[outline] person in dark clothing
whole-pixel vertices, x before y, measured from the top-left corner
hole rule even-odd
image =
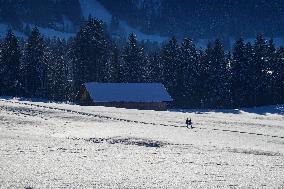
[[[187,128],[191,128],[192,130],[192,120],[187,118],[186,121]]]

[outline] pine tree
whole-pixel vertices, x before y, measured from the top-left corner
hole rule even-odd
[[[68,69],[68,73],[67,77],[68,81],[68,84],[70,87],[68,91],[67,100],[72,101],[75,99],[78,92],[78,90],[75,85],[75,75],[74,69],[75,71],[74,56],[74,48],[73,50],[74,44],[74,38],[69,38],[66,42],[66,50],[65,61],[65,65],[67,65]]]
[[[222,108],[230,106],[231,101],[230,80],[228,68],[228,64],[226,60],[226,58],[223,47],[220,41],[216,40],[213,45],[209,45],[207,49],[206,48],[205,59],[205,68],[206,72],[205,72],[208,77],[204,82],[206,86],[205,89],[204,102],[206,107]]]
[[[191,39],[187,38],[185,38],[182,43],[181,48],[181,69],[182,79],[179,84],[180,85],[181,99],[182,100],[184,105],[188,106],[195,107],[199,106],[200,98],[200,96],[198,88],[199,88],[198,84],[199,76],[198,69],[200,61],[200,58],[196,48]]]
[[[253,47],[251,43],[249,41],[245,46],[245,56],[247,63],[245,75],[247,79],[246,80],[244,88],[246,89],[244,89],[246,96],[244,106],[249,107],[254,106],[255,104],[255,96],[254,92],[255,84],[253,81],[255,80],[255,70],[254,72],[255,67],[255,63],[253,59],[254,55]]]
[[[197,82],[198,87],[197,91],[199,94],[199,102],[200,108],[205,108],[209,106],[206,104],[210,95],[210,90],[209,92],[210,84],[208,81],[209,76],[210,74],[209,70],[210,66],[210,56],[212,53],[212,51],[213,47],[211,42],[209,42],[205,51],[200,51],[200,62],[198,66],[198,71],[199,79]]]
[[[117,46],[115,44],[112,48],[111,64],[110,73],[110,80],[113,82],[119,82],[117,83],[125,82],[124,79],[124,75],[122,61],[120,56],[120,52]]]
[[[239,39],[236,43],[233,52],[233,59],[230,65],[231,65],[232,83],[232,87],[231,92],[232,90],[232,96],[233,106],[236,107],[242,107],[246,106],[248,97],[251,89],[248,88],[250,80],[249,59],[247,50],[248,50],[245,44],[243,39]]]
[[[19,77],[20,69],[20,65],[21,51],[20,49],[18,40],[11,30],[9,30],[1,46],[0,63],[0,67],[3,69],[0,69],[0,76],[2,85],[1,87],[1,91],[2,95],[15,96],[19,95],[20,89],[20,75]]]
[[[276,98],[274,98],[278,95],[274,92],[276,91],[274,88],[275,84],[274,69],[277,61],[276,58],[276,48],[272,38],[268,42],[267,47],[266,62],[263,69],[264,71],[265,76],[264,80],[265,92],[263,95],[264,102],[263,103],[264,105],[268,105],[277,103]]]
[[[67,52],[66,44],[65,40],[59,39],[53,39],[50,46],[52,55],[48,64],[48,97],[53,100],[68,100],[68,96],[71,91],[70,90],[70,84],[68,80],[69,72],[69,67],[66,56]]]
[[[272,75],[274,84],[273,85],[274,96],[273,94],[274,99],[273,103],[277,103],[282,104],[284,103],[284,47],[282,47],[278,49],[276,53],[276,61],[274,65],[273,66],[273,73]]]
[[[144,54],[143,49],[138,43],[136,36],[133,32],[132,34],[129,35],[129,39],[128,44],[124,47],[122,55],[123,66],[124,72],[124,81],[129,82],[136,83],[143,82],[145,77],[144,73],[145,65],[145,58]]]
[[[28,39],[27,43],[25,47],[23,61],[24,88],[25,88],[26,95],[28,95],[31,97],[43,97],[43,98],[47,97],[47,85],[48,81],[47,72],[47,65],[49,56],[49,52],[45,43],[45,42],[38,29],[36,27],[32,30],[31,34]]]
[[[72,49],[73,58],[73,62],[74,66],[73,65],[74,85],[77,91],[81,85],[86,82],[99,82],[104,80],[106,63],[106,59],[108,55],[108,43],[104,32],[101,24],[98,20],[94,19],[90,19],[86,25],[82,26],[80,30],[75,37]]]
[[[163,83],[163,75],[160,73],[163,73],[163,65],[162,63],[160,54],[157,52],[155,53],[149,54],[146,58],[146,75],[147,73],[146,79],[147,77],[146,82],[153,83]]]
[[[165,85],[169,92],[172,96],[174,100],[175,100],[177,104],[179,101],[180,94],[178,90],[176,90],[178,87],[177,70],[180,64],[180,48],[178,43],[175,37],[173,37],[163,48],[161,54],[161,59],[163,66],[163,84]]]
[[[267,77],[266,69],[268,60],[267,57],[267,44],[263,36],[262,35],[258,35],[256,39],[256,41],[253,47],[253,62],[252,60],[253,67],[251,68],[254,72],[253,73],[252,81],[251,81],[254,86],[252,91],[254,96],[253,103],[254,106],[261,105],[265,104],[266,98],[265,99],[266,87],[266,75]]]

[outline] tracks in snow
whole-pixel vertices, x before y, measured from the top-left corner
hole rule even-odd
[[[22,105],[30,106],[40,108],[45,108],[50,110],[54,110],[71,113],[77,114],[85,116],[93,117],[98,118],[109,120],[120,121],[134,123],[148,125],[152,125],[168,127],[181,127],[179,128],[186,127],[186,126],[177,125],[171,124],[166,124],[150,122],[139,121],[127,119],[119,118],[92,113],[90,113],[78,111],[67,109],[52,107],[43,105],[31,104],[33,103],[19,102],[13,101],[0,99],[0,102],[3,102]],[[268,137],[275,138],[284,139],[284,136],[270,135],[259,133],[250,132],[233,130],[224,129],[220,129],[214,128],[213,129],[204,127],[200,128],[195,127],[194,129],[205,130],[218,131],[225,132],[229,132],[234,133],[251,135]]]
[[[139,124],[152,125],[156,125],[170,127],[187,127],[185,126],[176,125],[170,124],[162,124],[150,122],[146,122],[133,120],[120,118],[117,118],[109,116],[99,115],[101,114],[90,113],[78,111],[68,109],[58,108],[43,105],[31,104],[33,103],[17,102],[13,101],[5,100],[0,99],[1,102],[6,102],[14,104],[24,105],[29,106],[40,108],[45,108],[47,109],[61,111],[69,113],[73,113],[81,115],[87,116],[104,119],[111,120],[119,121],[130,122]]]

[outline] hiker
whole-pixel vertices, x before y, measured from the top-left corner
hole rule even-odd
[[[187,118],[186,121],[187,128],[191,128],[192,130],[192,120]]]

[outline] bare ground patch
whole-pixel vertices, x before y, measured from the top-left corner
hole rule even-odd
[[[82,139],[88,142],[99,143],[105,143],[105,142],[110,144],[114,144],[131,145],[148,147],[152,147],[157,148],[162,147],[166,145],[169,145],[169,143],[158,141],[148,139],[136,138],[124,138],[117,137],[113,138],[96,138]],[[81,139],[75,138],[71,138],[74,140],[79,140]]]

